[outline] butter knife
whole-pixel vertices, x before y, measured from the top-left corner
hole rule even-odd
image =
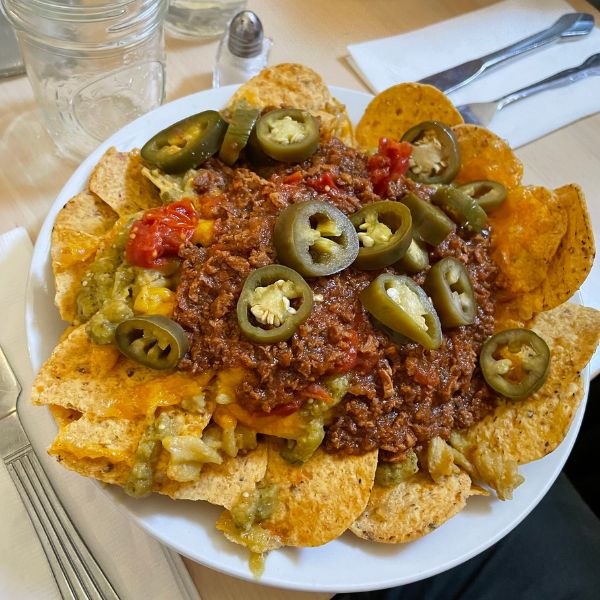
[[[594,17],[588,13],[568,13],[559,18],[552,26],[506,47],[479,58],[469,61],[420,80],[419,83],[430,84],[444,92],[449,93],[471,82],[483,74],[523,54],[543,47],[556,41],[577,39],[590,33],[594,26]]]
[[[17,401],[21,391],[21,387],[12,371],[4,353],[0,347],[0,455],[22,500],[43,548],[62,598],[66,600],[120,600],[116,592],[80,536],[61,503],[35,454],[17,413]]]

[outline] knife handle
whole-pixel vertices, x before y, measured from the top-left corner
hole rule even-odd
[[[15,456],[5,461],[9,473],[27,510],[47,558],[62,598],[66,600],[120,600],[118,595],[85,544],[66,512],[31,447],[27,446]]]
[[[496,100],[497,104],[497,111],[516,101],[546,90],[565,86],[582,79],[584,79],[590,75],[600,75],[600,53],[589,56],[580,66],[569,68],[554,74],[542,80],[515,91],[503,97]]]
[[[588,34],[594,26],[594,17],[587,13],[569,13],[562,16],[550,27],[504,48],[489,54],[480,59],[483,64],[480,73],[497,66],[522,54],[542,47],[563,38],[569,39]]]

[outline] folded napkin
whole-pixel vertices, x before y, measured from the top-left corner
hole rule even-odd
[[[377,93],[399,82],[415,81],[499,49],[550,26],[562,14],[573,11],[572,6],[561,0],[506,0],[485,8],[409,33],[348,46],[352,64],[370,87]],[[600,111],[600,76],[595,76],[562,88],[547,91],[507,107],[497,114],[489,127],[516,148],[570,123]],[[596,28],[588,35],[575,41],[559,42],[542,49],[520,57],[492,71],[448,95],[455,105],[495,99],[567,68],[579,65],[589,56],[600,51],[600,29]]]
[[[195,587],[180,557],[157,542],[140,529],[103,494],[96,483],[63,469],[45,455],[39,456],[57,492],[92,552],[99,561],[123,600],[163,599],[168,600],[200,600]],[[4,464],[0,462],[0,493],[2,512],[0,523],[0,598],[48,600],[56,600],[59,595],[41,546]],[[0,331],[0,343],[23,388],[21,402],[25,411],[41,411],[45,409],[28,406],[29,390],[33,376],[26,347],[24,324],[24,303],[27,275],[32,252],[31,243],[24,228],[18,228],[0,236],[0,313],[2,320]],[[35,419],[27,418],[28,432],[34,439],[36,434]]]

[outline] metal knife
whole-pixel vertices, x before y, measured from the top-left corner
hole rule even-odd
[[[515,43],[485,56],[469,61],[420,80],[418,83],[431,84],[447,94],[469,83],[491,69],[499,66],[510,60],[515,58],[526,52],[541,48],[551,43],[561,40],[577,39],[590,33],[594,26],[594,17],[588,13],[570,13],[562,16],[550,27]]]

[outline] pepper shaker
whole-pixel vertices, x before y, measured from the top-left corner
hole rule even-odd
[[[266,66],[268,56],[272,43],[270,39],[265,37],[261,21],[254,12],[246,10],[239,13],[231,20],[228,30],[219,45],[213,75],[213,88],[231,84],[244,82],[260,72]]]

